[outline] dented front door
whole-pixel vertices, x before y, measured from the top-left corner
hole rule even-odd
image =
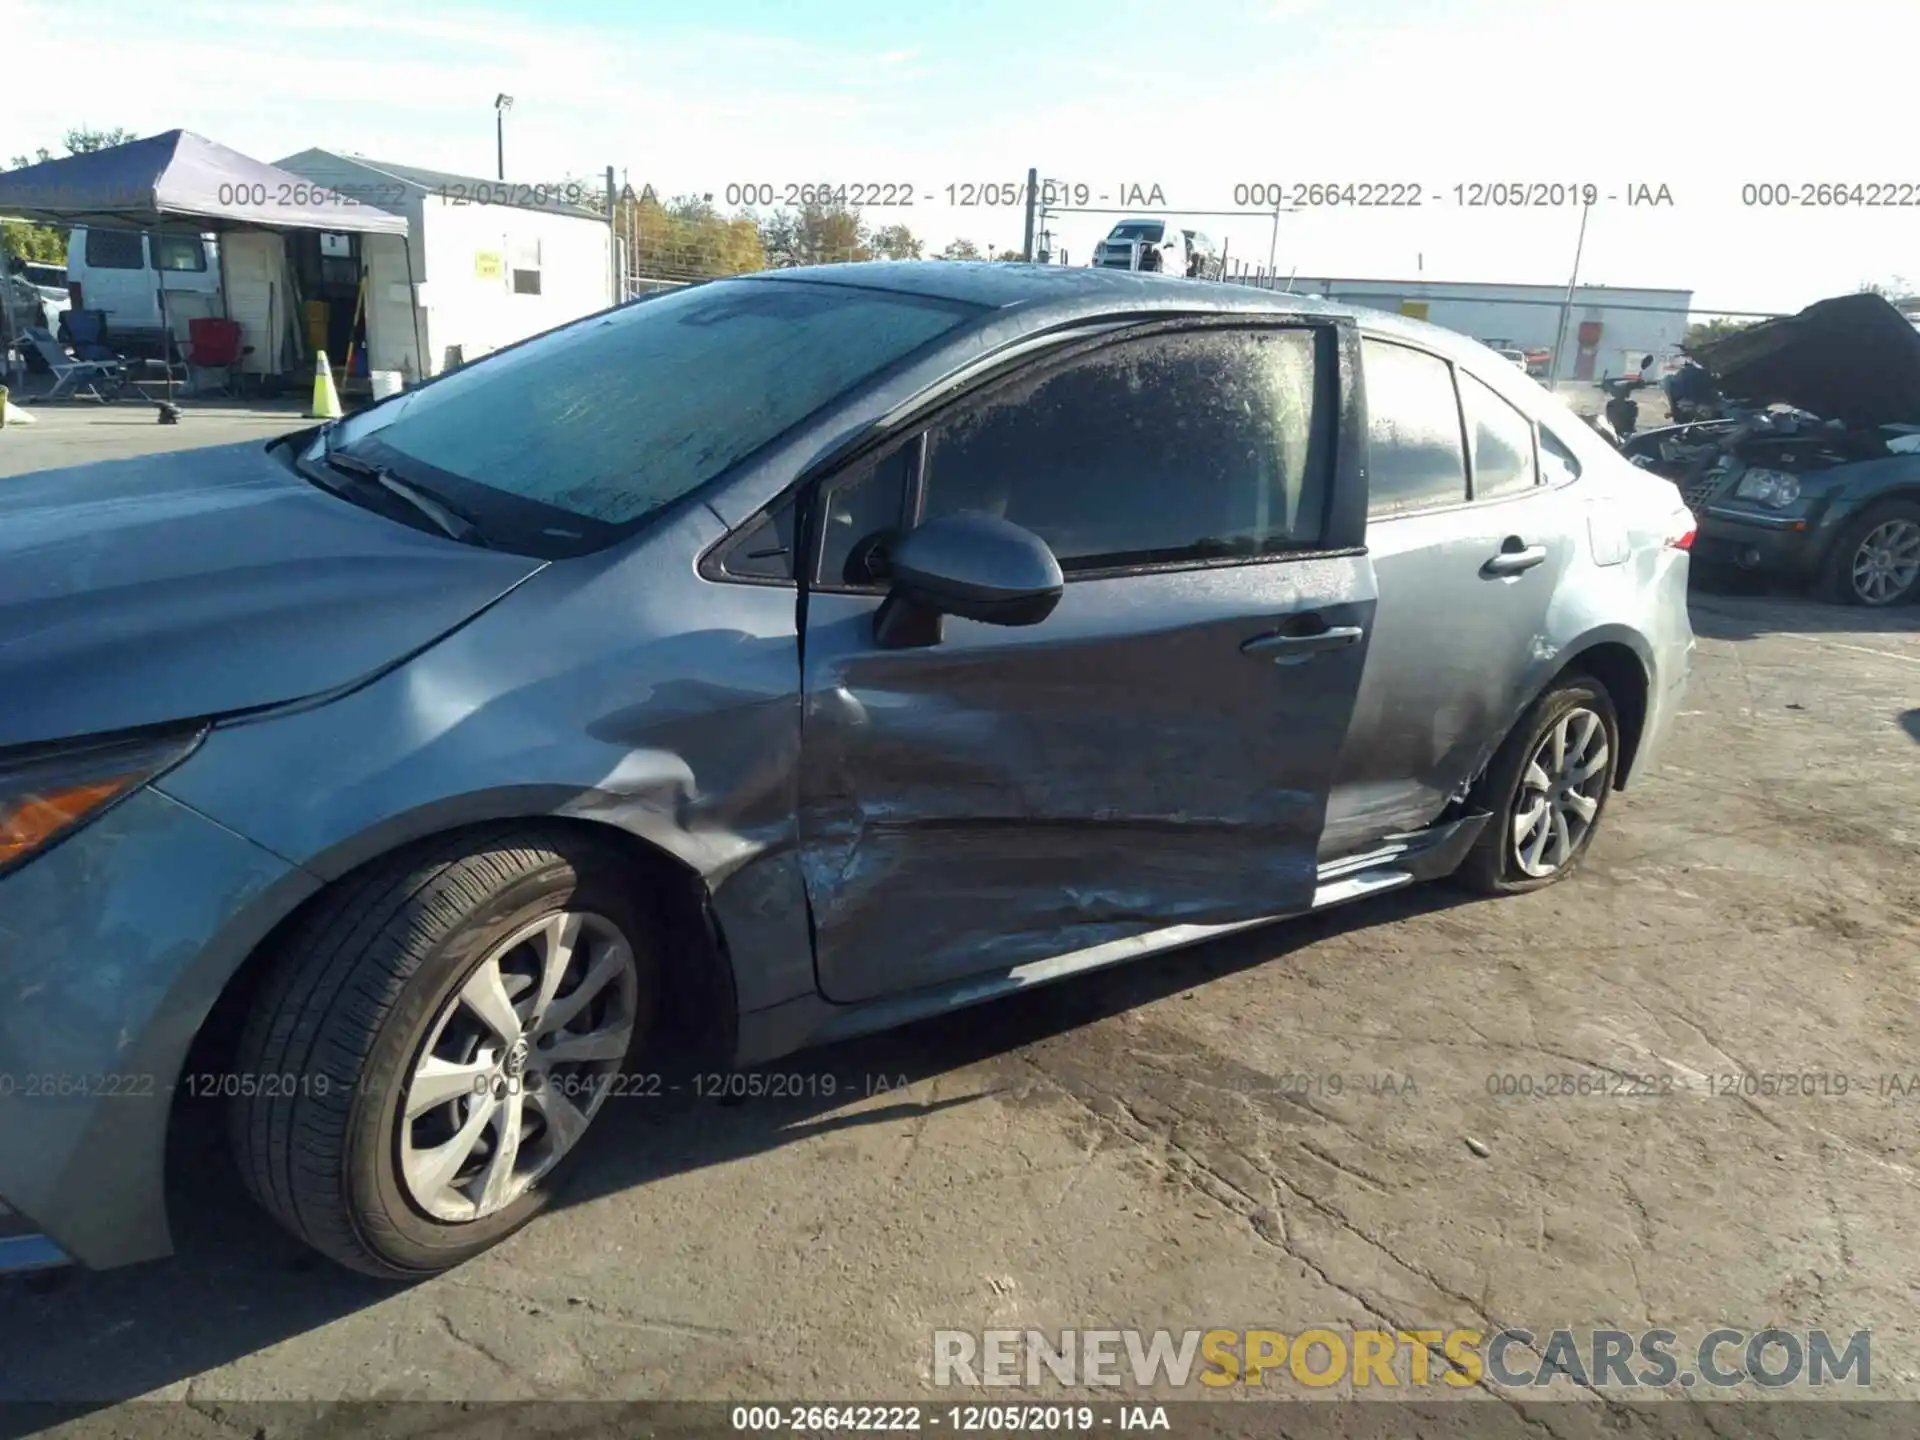
[[[1300,341],[1215,335],[1197,346],[1157,336],[1158,347],[1082,358],[1078,374],[1044,378],[935,430],[906,467],[921,516],[979,507],[968,469],[1017,478],[991,505],[1052,543],[1069,578],[1061,605],[1042,625],[1018,630],[947,618],[942,643],[922,649],[880,649],[873,640],[877,590],[818,590],[807,598],[800,834],[822,992],[844,1002],[961,979],[1173,925],[1227,923],[1309,907],[1329,783],[1356,694],[1375,602],[1370,563],[1322,526],[1320,507],[1333,477],[1330,417],[1287,416],[1317,470],[1302,500],[1306,452],[1282,456],[1275,504],[1222,490],[1222,474],[1250,461],[1240,435],[1195,433],[1196,416],[1245,414],[1248,384],[1312,390],[1313,335],[1304,336],[1308,379],[1276,372],[1302,364]],[[1215,550],[1247,527],[1294,528],[1287,552],[1223,561]],[[1128,564],[1113,563],[1129,527],[1170,547]],[[874,524],[890,507],[846,502],[828,507]],[[1022,446],[1046,452],[1059,431],[1062,447],[1029,469],[1015,460]],[[1218,490],[1221,509],[1188,515],[1179,508]],[[1312,396],[1279,394],[1277,405],[1312,406]],[[1131,406],[1123,424],[1106,409]]]

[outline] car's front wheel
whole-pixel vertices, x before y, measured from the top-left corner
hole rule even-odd
[[[1819,582],[1825,598],[1835,601],[1877,607],[1899,605],[1920,597],[1920,503],[1895,499],[1869,508],[1847,525],[1836,538],[1828,554]]]
[[[568,832],[503,834],[377,865],[324,895],[294,924],[255,1003],[239,1044],[230,1128],[241,1175],[256,1198],[291,1232],[344,1266],[386,1278],[419,1278],[457,1265],[516,1231],[538,1213],[655,1014],[659,977],[648,923],[625,873],[606,852]]]
[[[1612,789],[1620,748],[1617,714],[1609,692],[1597,679],[1581,675],[1565,678],[1540,697],[1506,739],[1468,801],[1469,808],[1489,812],[1492,817],[1454,877],[1482,894],[1510,894],[1539,889],[1571,874],[1593,838]]]

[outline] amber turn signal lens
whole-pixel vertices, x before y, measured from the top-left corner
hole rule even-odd
[[[0,805],[0,866],[31,853],[105,803],[142,781],[144,774],[137,772],[38,793],[28,793]]]

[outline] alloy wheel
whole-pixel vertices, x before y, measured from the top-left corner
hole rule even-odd
[[[1864,537],[1852,559],[1851,582],[1855,593],[1863,603],[1872,606],[1889,604],[1909,594],[1920,579],[1920,522],[1897,515],[1878,525]]]
[[[1560,717],[1543,736],[1524,769],[1511,812],[1510,829],[1513,861],[1527,876],[1538,879],[1553,875],[1577,854],[1598,815],[1602,795],[1611,775],[1607,727],[1597,712],[1580,706]]]
[[[633,948],[610,921],[596,915],[562,910],[525,925],[494,947],[440,1008],[397,1103],[399,1174],[413,1204],[435,1219],[462,1223],[494,1214],[519,1199],[571,1151],[604,1100],[632,1042],[638,999],[638,974]]]

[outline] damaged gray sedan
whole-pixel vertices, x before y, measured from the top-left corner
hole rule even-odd
[[[1684,600],[1692,522],[1670,485],[1631,466],[1493,352],[1416,322],[1251,289],[1082,269],[904,263],[831,267],[708,283],[576,322],[317,431],[24,477],[0,495],[0,1270],[127,1263],[166,1254],[165,1141],[179,1099],[222,1104],[244,1182],[287,1229],[346,1266],[396,1279],[439,1272],[499,1242],[545,1205],[610,1094],[645,1097],[664,1033],[702,1032],[739,1066],[1435,876],[1499,894],[1550,885],[1575,868],[1615,791],[1644,771],[1677,709],[1693,646]]]

